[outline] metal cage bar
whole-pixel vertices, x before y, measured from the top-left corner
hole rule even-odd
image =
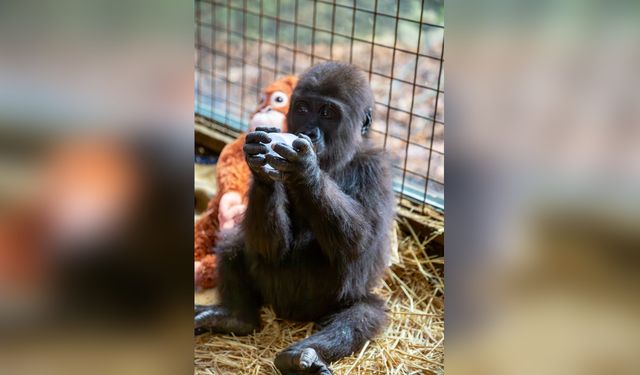
[[[258,104],[261,88],[281,75],[299,74],[312,65],[321,61],[338,60],[354,64],[367,73],[376,97],[371,139],[387,150],[393,160],[394,186],[399,198],[444,209],[444,92],[443,88],[444,43],[443,0],[282,0],[270,1],[244,0],[196,0],[196,32],[195,110],[197,115],[236,131],[246,130],[250,115]]]

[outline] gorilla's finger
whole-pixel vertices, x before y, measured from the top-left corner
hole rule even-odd
[[[279,171],[283,171],[286,172],[291,171],[295,169],[294,165],[285,159],[279,157],[274,155],[269,154],[267,155],[266,156],[266,162],[275,169]]]
[[[253,156],[246,157],[247,163],[249,166],[254,168],[258,168],[265,165],[266,164],[266,160],[264,156],[265,155],[257,155]]]
[[[299,156],[297,152],[290,146],[284,143],[279,142],[273,145],[272,147],[275,152],[284,158],[291,161],[295,161],[299,159]]]
[[[277,127],[256,127],[255,131],[260,131],[268,133],[277,133],[281,132],[281,129]]]
[[[268,152],[268,148],[265,144],[259,143],[247,143],[243,146],[243,150],[245,153],[250,155],[265,154]]]
[[[271,138],[268,134],[268,133],[261,131],[253,131],[255,132],[248,133],[246,137],[245,144],[248,143],[269,143],[271,142]]]
[[[274,169],[266,169],[265,171],[266,173],[272,180],[277,181],[282,181],[285,179],[284,178],[283,174],[279,171]]]
[[[301,153],[308,153],[313,150],[313,144],[309,137],[303,134],[298,134],[299,138],[294,140],[292,143],[293,148],[297,151]]]
[[[300,138],[302,138],[306,140],[310,143],[313,144],[313,142],[310,137],[306,134],[302,133],[298,133],[297,136]]]

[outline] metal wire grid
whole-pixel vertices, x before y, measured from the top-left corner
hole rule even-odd
[[[196,115],[238,131],[246,130],[249,119],[259,101],[261,89],[277,78],[289,74],[299,74],[315,63],[331,60],[347,61],[359,67],[368,73],[376,99],[372,138],[392,154],[394,169],[394,187],[401,198],[427,203],[438,208],[444,209],[444,104],[443,77],[444,27],[441,20],[442,3],[422,0],[327,1],[293,0],[257,1],[242,0],[228,1],[196,1],[196,90],[195,101]]]

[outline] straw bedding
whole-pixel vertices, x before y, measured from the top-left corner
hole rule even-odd
[[[442,233],[442,228],[437,228],[429,238],[420,238],[406,222],[401,220],[399,224],[398,239],[399,262],[391,266],[382,285],[376,292],[387,300],[390,323],[384,333],[366,344],[361,351],[332,364],[332,368],[336,374],[443,374],[444,306],[444,280],[443,276],[444,258],[426,255],[431,241],[438,234]],[[272,363],[277,352],[313,333],[315,329],[313,324],[293,323],[277,319],[271,310],[265,308],[262,312],[263,327],[261,331],[246,337],[225,336],[208,334],[196,337],[195,348],[195,374],[279,374]]]

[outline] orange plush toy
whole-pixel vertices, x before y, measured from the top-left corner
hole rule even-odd
[[[247,196],[251,175],[249,168],[246,163],[243,150],[246,134],[242,134],[238,139],[224,147],[221,153],[216,166],[217,194],[209,201],[207,210],[195,223],[194,244],[195,272],[195,283],[198,288],[210,288],[216,286],[216,270],[215,257],[212,251],[216,238],[218,230],[232,228],[241,221],[247,202]],[[258,127],[279,127],[283,133],[287,131],[286,117],[289,107],[289,100],[298,79],[294,76],[286,76],[274,82],[266,88],[259,107],[253,115],[249,124],[249,131],[253,131]]]

